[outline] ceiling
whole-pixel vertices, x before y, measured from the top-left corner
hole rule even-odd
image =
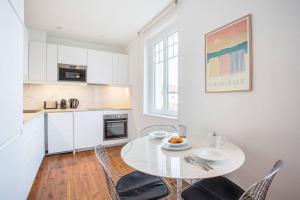
[[[173,0],[25,0],[25,24],[29,27],[47,31],[49,35],[54,36],[103,44],[108,44],[116,46],[123,46],[128,44],[136,35],[140,28],[141,28],[156,15],[169,4]]]

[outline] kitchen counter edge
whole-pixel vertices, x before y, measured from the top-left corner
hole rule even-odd
[[[117,111],[128,110],[132,110],[132,108],[87,108],[83,109],[44,109],[38,112],[32,113],[23,113],[23,123],[24,125],[29,122],[33,119],[41,114],[50,113],[67,112],[77,112],[94,111]]]

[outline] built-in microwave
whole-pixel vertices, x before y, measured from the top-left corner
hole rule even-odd
[[[87,66],[77,65],[62,64],[58,64],[58,81],[69,81],[82,82],[86,82],[86,76]]]

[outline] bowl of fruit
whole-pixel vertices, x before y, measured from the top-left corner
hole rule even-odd
[[[170,147],[180,147],[187,146],[189,143],[188,139],[180,137],[176,137],[178,136],[174,137],[171,137],[163,139],[163,143],[167,144]]]

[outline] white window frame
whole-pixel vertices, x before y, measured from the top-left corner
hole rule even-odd
[[[169,36],[179,31],[176,27],[172,26],[165,29],[158,34],[156,36],[149,40],[147,51],[148,53],[148,64],[147,62],[148,68],[148,72],[147,76],[149,76],[147,87],[147,89],[146,87],[148,99],[147,104],[146,113],[152,115],[164,116],[173,118],[177,118],[178,116],[178,104],[177,107],[177,112],[172,111],[168,110],[168,93],[167,95],[168,90],[167,86],[168,82],[168,51],[167,40],[168,36]],[[154,62],[154,44],[158,43],[158,42],[162,40],[163,40],[164,50],[163,62],[164,68],[164,83],[163,87],[164,97],[163,109],[155,109],[154,102],[155,97],[154,84],[155,77]],[[179,100],[179,92],[178,94],[178,102]],[[178,55],[178,60],[179,58],[179,53]],[[179,68],[179,64],[178,62],[178,66]]]

